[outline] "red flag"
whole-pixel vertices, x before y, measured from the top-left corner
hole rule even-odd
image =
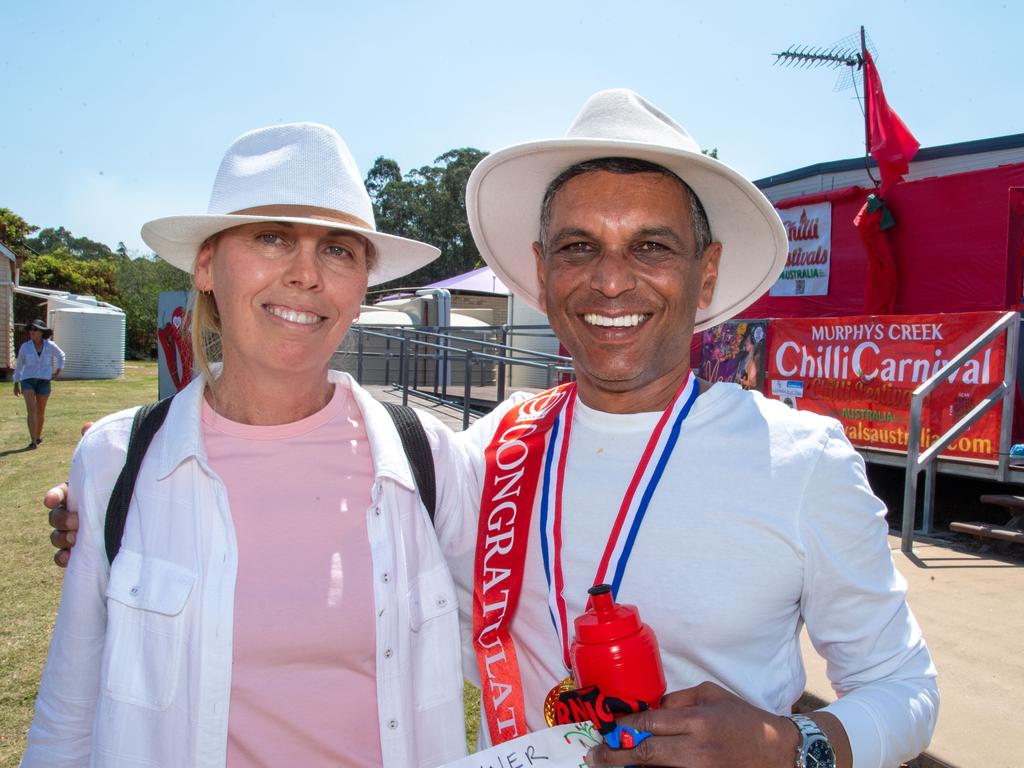
[[[868,257],[866,279],[864,314],[893,314],[898,284],[898,277],[891,247],[885,230],[889,228],[895,223],[879,197],[871,194],[867,201],[855,218],[853,222],[859,232]]]
[[[909,170],[908,166],[920,145],[894,110],[887,103],[879,76],[871,55],[865,49],[864,77],[868,130],[868,143],[870,153],[878,163],[881,175],[881,195],[885,195],[887,191],[900,182]]]

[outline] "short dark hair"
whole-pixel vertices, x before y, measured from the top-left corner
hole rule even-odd
[[[577,163],[559,174],[547,187],[542,202],[539,239],[543,248],[550,223],[553,198],[566,183],[575,177],[594,171],[603,171],[620,174],[656,173],[674,179],[686,192],[689,203],[691,224],[695,238],[696,255],[700,256],[713,240],[706,212],[702,203],[692,188],[675,173],[660,165],[640,159],[623,157],[607,157]]]

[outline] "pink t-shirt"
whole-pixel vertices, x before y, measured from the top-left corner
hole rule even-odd
[[[371,555],[365,523],[375,471],[361,414],[347,389],[338,385],[327,407],[300,422],[274,426],[251,426],[225,420],[203,403],[203,435],[210,464],[226,485],[239,553],[234,612],[233,659],[227,758],[229,768],[265,766],[380,766],[381,760],[376,692],[374,612]]]

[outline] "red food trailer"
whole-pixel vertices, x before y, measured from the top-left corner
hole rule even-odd
[[[1009,403],[997,403],[951,442],[930,466],[924,527],[931,527],[928,493],[934,494],[935,473],[1024,483],[1024,474],[1009,461],[1010,445],[1024,441],[1024,422],[1016,368],[1018,339],[1019,313],[1024,304],[1024,134],[919,149],[904,182],[893,187],[883,201],[871,199],[877,170],[860,158],[819,164],[755,181],[780,212],[790,238],[790,256],[782,275],[770,291],[736,319],[694,339],[694,356],[704,377],[736,381],[792,406],[836,417],[869,463],[912,468],[933,446],[1006,381]],[[1000,321],[1002,330],[964,356],[961,366],[934,381],[915,425],[912,394]],[[878,296],[889,296],[884,314],[877,313]]]

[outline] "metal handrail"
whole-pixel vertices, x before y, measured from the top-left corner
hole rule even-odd
[[[926,473],[921,532],[930,533],[934,504],[936,461],[940,453],[958,438],[999,401],[1003,402],[1002,421],[1000,431],[998,474],[1001,482],[1007,479],[1016,377],[1020,315],[1016,312],[1005,312],[1000,319],[913,391],[911,400],[901,538],[901,550],[906,553],[912,552],[917,496],[918,475],[923,469]],[[1006,344],[1003,379],[993,390],[923,452],[920,447],[924,399],[969,360],[1002,334],[1006,334]]]
[[[413,327],[399,327],[393,329],[400,337],[409,335],[433,337],[449,341],[459,341],[477,345],[518,352],[528,353],[536,357],[561,361],[568,360],[566,356],[527,349],[497,342],[491,342],[445,332],[439,326]],[[514,335],[541,336],[554,337],[554,333],[549,330],[546,334],[532,334],[520,333],[519,328],[512,326],[487,326],[471,329],[480,332],[491,332],[512,331]],[[363,330],[358,326],[354,326],[353,330],[371,335],[381,336],[382,333],[369,330]],[[459,333],[465,333],[464,329]]]
[[[518,364],[541,368],[550,368],[550,363],[519,358],[515,359],[483,352],[477,352],[448,347],[441,343],[430,342],[418,339],[404,338],[406,342],[420,347],[465,354],[472,354],[474,357],[499,362]],[[554,362],[567,364],[571,363],[571,358],[512,347],[507,347],[510,351],[523,352],[541,357],[550,358]],[[363,330],[364,334],[383,338],[389,338],[389,334]],[[391,335],[392,339],[397,338]]]
[[[462,400],[463,428],[469,425],[472,380],[471,371],[473,365],[488,361],[497,363],[501,372],[498,384],[499,399],[505,399],[505,366],[516,365],[545,370],[547,386],[553,386],[557,373],[573,373],[572,361],[569,357],[446,333],[437,327],[390,328],[386,331],[356,326],[359,359],[357,363],[358,379],[362,378],[363,356],[383,356],[387,367],[392,357],[399,357],[398,385],[402,388],[402,403],[407,404],[410,393],[438,402],[454,405],[457,400]],[[446,384],[442,385],[440,397],[436,391],[441,372],[435,371],[433,396],[414,387],[410,389],[409,375],[418,359],[444,360],[443,367],[447,371],[448,356],[463,356],[464,381],[462,397],[448,397]],[[385,339],[385,352],[366,352],[363,342],[364,335]],[[501,332],[503,338],[519,329],[511,326],[488,326],[472,330],[484,332]],[[454,341],[495,350],[495,353],[452,346]],[[391,340],[400,343],[397,355],[391,351]],[[405,359],[411,355],[413,359],[409,365]],[[425,336],[436,341],[426,340],[420,336]],[[391,377],[385,372],[386,380]]]

